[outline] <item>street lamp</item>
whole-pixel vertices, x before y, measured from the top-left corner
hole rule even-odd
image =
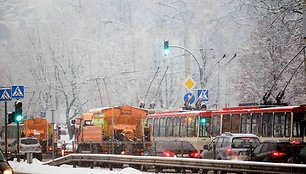
[[[203,71],[200,65],[198,59],[194,56],[195,55],[186,48],[181,46],[175,45],[169,45],[169,47],[179,48],[182,49],[190,54],[196,62],[197,65],[199,69],[199,74],[200,72],[199,76],[201,89],[202,88],[204,87],[204,84],[202,80],[203,76]]]

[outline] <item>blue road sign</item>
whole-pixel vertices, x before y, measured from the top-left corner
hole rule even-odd
[[[208,94],[208,90],[204,90],[206,89],[202,90],[198,90],[197,92],[197,96],[198,98],[202,98],[202,101],[208,101],[209,99]]]
[[[24,86],[12,86],[11,91],[12,89],[12,98],[18,98],[16,99],[20,98],[24,98]]]
[[[41,119],[42,118],[46,118],[46,111],[41,111],[40,114]]]
[[[190,100],[189,104],[190,103],[191,104],[195,102],[195,96],[190,92],[189,92],[185,94],[184,97],[184,102],[186,102],[189,98]]]
[[[8,101],[12,100],[11,93],[11,88],[1,88],[0,91],[0,101]]]

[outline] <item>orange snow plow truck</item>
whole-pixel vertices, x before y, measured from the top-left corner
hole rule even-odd
[[[116,154],[138,155],[142,155],[145,148],[151,146],[152,139],[151,132],[151,128],[146,126],[145,123],[147,112],[147,110],[141,109],[126,105],[117,107],[105,108],[93,109],[86,113],[82,113],[81,119],[74,121],[80,125],[76,125],[77,149],[78,153],[93,153]]]
[[[35,137],[39,140],[42,147],[42,152],[44,153],[51,152],[50,149],[51,147],[52,149],[52,139],[53,133],[54,133],[52,124],[47,121],[46,119],[42,118],[32,118],[34,119],[30,119],[24,120],[23,125],[24,125],[23,136],[28,137]]]

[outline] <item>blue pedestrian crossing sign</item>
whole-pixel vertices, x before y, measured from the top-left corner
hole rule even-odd
[[[197,97],[203,101],[208,101],[209,100],[208,95],[208,90],[202,89],[204,90],[198,90],[197,93]]]
[[[12,86],[12,98],[18,98],[16,99],[20,98],[24,98],[24,86]]]
[[[187,102],[189,100],[190,105],[191,104],[195,102],[195,96],[190,92],[189,92],[185,94],[184,97],[184,102]]]
[[[0,101],[8,101],[12,100],[11,93],[11,88],[1,88],[0,91]]]

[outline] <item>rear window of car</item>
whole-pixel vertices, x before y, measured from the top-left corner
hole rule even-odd
[[[169,150],[172,151],[181,151],[182,146],[183,148],[183,150],[186,151],[194,151],[196,150],[194,146],[191,143],[187,142],[182,142],[176,141],[178,142],[158,142],[156,145],[157,151],[161,151],[161,152]]]
[[[22,139],[21,142],[23,144],[29,145],[32,144],[37,144],[40,142],[36,139]]]
[[[256,147],[259,143],[260,145],[260,142],[258,138],[256,137],[235,137],[237,138],[233,138],[232,143],[232,148],[245,148]]]

